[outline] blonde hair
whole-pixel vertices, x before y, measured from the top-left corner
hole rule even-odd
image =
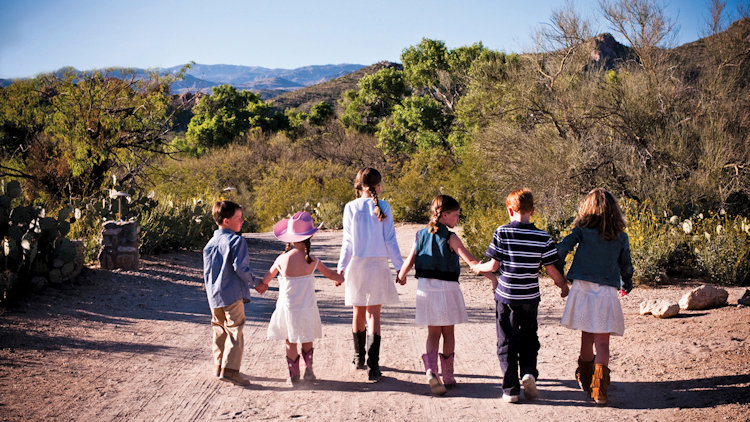
[[[430,220],[428,226],[428,231],[433,234],[438,232],[438,223],[444,212],[445,213],[460,210],[460,205],[455,199],[447,195],[437,195],[432,201],[430,207]]]
[[[308,238],[300,242],[304,243],[305,247],[305,259],[308,264],[313,262],[313,260],[310,255],[311,243],[310,238]],[[291,249],[292,245],[292,243],[287,243],[286,245],[285,252],[287,252]]]
[[[580,203],[578,214],[573,224],[575,227],[590,228],[594,228],[598,229],[602,238],[606,240],[614,240],[624,231],[627,225],[616,198],[612,194],[606,190],[601,188],[596,188],[589,192],[585,199]]]
[[[356,198],[363,197],[365,189],[373,199],[375,209],[375,213],[379,221],[383,220],[387,217],[378,205],[378,197],[375,188],[382,180],[382,176],[375,168],[365,167],[358,172],[354,184]]]
[[[519,189],[512,192],[508,195],[505,202],[506,206],[516,212],[523,214],[528,214],[534,209],[534,199],[530,190],[526,188]]]

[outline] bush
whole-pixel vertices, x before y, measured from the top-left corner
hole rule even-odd
[[[138,216],[138,222],[141,228],[141,243],[138,251],[143,254],[152,254],[175,249],[202,247],[212,235],[216,225],[211,214],[213,203],[208,204],[201,200],[193,200],[175,206],[171,201],[157,206]]]
[[[736,285],[750,285],[750,221],[743,217],[732,217],[726,215],[713,215],[708,218],[686,219],[686,226],[693,226],[693,235],[689,240],[698,265],[710,279],[719,284]]]
[[[462,227],[465,245],[474,256],[481,261],[492,239],[495,230],[498,226],[508,223],[508,216],[503,207],[493,206],[462,209],[463,218]]]
[[[270,230],[274,223],[299,211],[306,211],[335,223],[336,219],[334,215],[342,215],[345,203],[354,198],[352,180],[356,171],[343,166],[321,161],[310,160],[301,162],[282,160],[277,163],[270,165],[265,175],[257,184],[254,191],[254,207],[257,224],[263,230]]]

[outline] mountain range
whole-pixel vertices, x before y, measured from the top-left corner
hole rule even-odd
[[[186,73],[184,79],[176,81],[172,86],[172,92],[178,94],[193,92],[210,93],[212,87],[229,83],[239,90],[250,90],[261,93],[265,98],[270,98],[282,93],[328,81],[361,69],[365,65],[353,64],[344,64],[314,65],[291,69],[219,64],[214,65],[200,64],[192,64]],[[164,74],[174,74],[179,72],[183,66],[155,69]],[[131,70],[140,76],[145,76],[150,70],[136,68]],[[9,86],[13,81],[9,79],[0,79],[0,86]],[[109,72],[114,76],[121,76],[121,70],[115,68]],[[63,68],[54,73],[60,73],[64,70],[70,70]]]

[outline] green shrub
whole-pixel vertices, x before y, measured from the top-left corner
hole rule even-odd
[[[143,254],[153,254],[170,250],[200,247],[211,237],[216,225],[211,215],[212,203],[208,204],[200,200],[195,200],[176,205],[170,201],[148,210],[138,217],[138,222],[141,228],[141,243],[138,251]]]
[[[713,215],[708,218],[701,218],[700,214],[698,218],[685,220],[687,226],[692,226],[690,244],[698,265],[710,279],[719,284],[734,285],[750,285],[750,221],[743,217],[731,217],[727,215]]]
[[[310,160],[300,162],[283,160],[269,166],[265,175],[256,185],[254,191],[254,209],[257,223],[261,230],[270,230],[274,223],[304,209],[314,215],[317,207],[319,217],[335,223],[334,215],[343,213],[343,207],[349,200],[354,199],[352,181],[355,171],[344,166],[322,161]]]
[[[492,239],[494,232],[499,226],[507,223],[509,219],[508,215],[504,208],[497,206],[486,206],[466,209],[462,208],[462,227],[464,243],[469,250],[477,259],[481,261]]]

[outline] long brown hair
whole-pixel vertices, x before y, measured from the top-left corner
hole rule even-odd
[[[437,233],[438,229],[438,221],[444,213],[460,210],[460,205],[455,199],[447,195],[437,195],[432,201],[430,207],[430,220],[428,226],[429,233]]]
[[[305,247],[305,259],[308,264],[313,262],[313,260],[310,256],[311,243],[310,238],[308,238],[300,242],[304,243]],[[286,245],[285,252],[287,252],[291,249],[292,245],[292,243],[287,243]]]
[[[375,168],[365,167],[358,172],[354,184],[356,198],[363,197],[365,189],[373,199],[375,209],[375,213],[379,221],[385,220],[386,216],[379,206],[378,201],[378,197],[375,188],[382,180],[382,176]]]
[[[580,204],[578,214],[574,222],[574,227],[591,228],[599,229],[600,235],[604,240],[615,240],[619,235],[627,226],[616,198],[612,194],[606,190],[601,188],[597,188],[592,190]]]

